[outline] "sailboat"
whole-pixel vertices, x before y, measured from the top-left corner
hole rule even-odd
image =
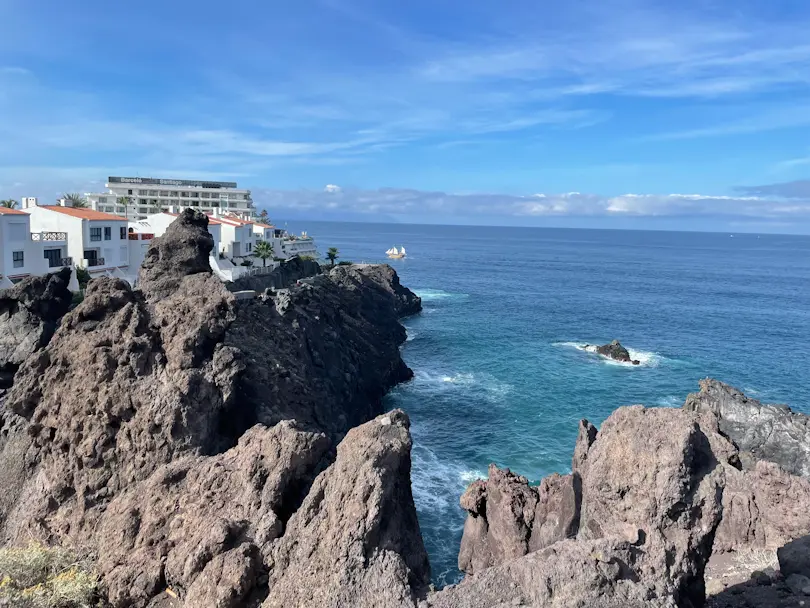
[[[385,252],[389,258],[394,259],[400,259],[405,258],[407,254],[405,249],[403,245],[398,251],[397,247],[393,247]]]

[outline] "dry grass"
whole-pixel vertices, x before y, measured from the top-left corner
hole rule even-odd
[[[32,544],[25,548],[8,548],[0,549],[0,606],[13,606],[19,608],[89,608],[94,605],[98,581],[89,562],[80,559],[71,551],[57,547],[46,547],[36,544]]]

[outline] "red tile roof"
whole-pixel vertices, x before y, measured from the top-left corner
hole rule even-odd
[[[262,228],[269,229],[274,229],[275,227],[271,225],[261,223],[257,222],[253,222],[254,225]]]
[[[234,216],[229,215],[227,216],[221,216],[217,218],[221,223],[225,223],[236,226],[242,226],[254,224],[250,221],[243,220]]]
[[[2,207],[0,207],[0,215],[27,215],[29,214],[24,211]]]
[[[61,213],[70,216],[82,219],[92,220],[121,221],[128,221],[127,218],[86,208],[64,207],[60,205],[54,206],[40,206],[42,208]]]

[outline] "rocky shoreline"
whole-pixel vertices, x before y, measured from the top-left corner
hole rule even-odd
[[[411,493],[411,438],[407,413],[382,411],[382,398],[391,387],[413,376],[398,352],[406,337],[398,318],[420,311],[421,303],[388,266],[360,265],[321,270],[292,265],[253,290],[268,289],[255,299],[239,300],[210,272],[207,258],[213,244],[203,215],[188,210],[149,248],[136,291],[114,278],[92,281],[81,305],[68,313],[69,295],[59,276],[0,294],[0,329],[9,328],[0,339],[0,364],[11,386],[0,409],[0,531],[5,547],[32,542],[70,547],[91,559],[100,578],[99,601],[115,608],[357,607],[361,608],[586,607],[693,607],[714,606],[799,606],[810,592],[810,499],[808,417],[781,406],[764,405],[715,380],[704,380],[681,408],[620,407],[599,428],[581,421],[570,474],[549,476],[536,487],[517,474],[491,466],[488,480],[474,482],[460,499],[468,514],[458,560],[467,577],[459,584],[435,591]]]

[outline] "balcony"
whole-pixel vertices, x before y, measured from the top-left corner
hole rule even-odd
[[[132,241],[145,240],[151,240],[154,238],[154,234],[148,233],[128,233],[128,239]]]
[[[48,232],[31,233],[31,240],[39,242],[42,241],[50,242],[59,241],[67,241],[67,232]]]
[[[105,264],[105,260],[102,256],[98,258],[92,259],[88,259],[87,262],[88,267],[93,267],[104,266]]]
[[[73,265],[73,261],[72,257],[67,257],[63,258],[58,258],[48,259],[49,268],[69,267]]]

